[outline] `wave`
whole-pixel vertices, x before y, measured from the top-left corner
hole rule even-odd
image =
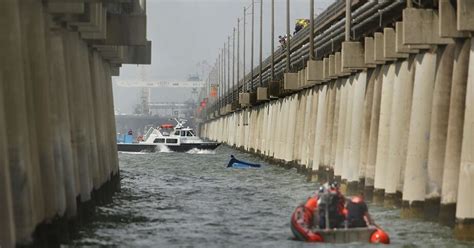
[[[150,154],[150,152],[128,152],[120,151],[117,153],[123,154],[138,155],[143,155]]]
[[[192,154],[216,154],[215,151],[211,150],[203,150],[196,148],[194,148],[185,153]]]
[[[164,153],[169,153],[174,152],[170,150],[166,145],[158,144],[157,147],[157,152]]]

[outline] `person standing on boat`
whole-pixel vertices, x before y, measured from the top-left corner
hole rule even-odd
[[[336,182],[334,182],[329,185],[325,187],[325,191],[320,194],[318,205],[321,206],[318,208],[319,226],[321,229],[336,228],[341,228],[344,223],[345,217],[344,213],[345,199],[344,195],[340,192],[339,188],[339,184]]]
[[[349,200],[346,207],[347,211],[347,219],[349,228],[368,227],[366,226],[373,225],[373,222],[374,223],[368,211],[368,209],[367,205],[364,200],[364,196],[363,193],[360,193],[353,197],[352,197],[350,201]]]

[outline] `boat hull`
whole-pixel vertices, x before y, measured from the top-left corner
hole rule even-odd
[[[132,144],[124,143],[118,143],[117,146],[118,151],[125,152],[154,152],[157,150],[157,146],[153,144],[136,144],[130,143]]]
[[[217,148],[220,144],[221,143],[182,143],[179,145],[174,146],[170,145],[167,145],[167,146],[171,151],[178,152],[187,152],[193,149],[206,150],[213,150]]]

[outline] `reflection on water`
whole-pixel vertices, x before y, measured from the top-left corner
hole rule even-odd
[[[226,147],[220,147],[214,152],[204,153],[197,151],[186,153],[119,154],[122,180],[122,191],[116,194],[111,204],[97,208],[94,221],[81,227],[76,239],[71,241],[71,245],[105,245],[151,247],[312,247],[315,245],[292,240],[289,223],[290,215],[299,202],[303,201],[317,188],[315,184],[306,182],[305,177],[295,171],[274,166],[266,166],[261,169],[249,170],[225,169],[230,154],[234,154],[239,158],[260,163],[265,163],[248,154],[244,154]],[[375,206],[371,206],[370,210],[376,221],[389,232],[393,245],[397,247],[473,247],[474,243],[461,243],[453,239],[451,229],[434,223],[399,219],[400,213],[398,209],[390,210]],[[362,244],[330,245],[317,244],[318,247],[360,247]],[[373,245],[363,245],[369,248]]]

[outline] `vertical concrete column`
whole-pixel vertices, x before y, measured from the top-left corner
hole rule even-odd
[[[336,98],[336,89],[335,85],[337,80],[335,80],[328,84],[327,101],[327,109],[326,128],[325,137],[324,156],[324,160],[323,165],[333,171],[334,167],[331,167],[331,157],[334,128],[333,122],[334,123],[335,104]]]
[[[288,124],[289,131],[288,134],[289,145],[288,149],[287,160],[285,161],[289,162],[293,161],[293,148],[295,145],[295,139],[296,123],[297,103],[297,97],[295,94],[294,96],[290,98],[289,106],[289,110],[288,114],[290,122]]]
[[[347,187],[347,181],[349,178],[349,168],[350,164],[349,164],[352,141],[351,139],[352,115],[353,103],[355,84],[355,76],[352,76],[347,79],[347,98],[345,118],[344,141],[343,163],[342,178],[342,183],[341,188],[344,193],[346,193]]]
[[[344,151],[345,131],[347,104],[348,88],[349,88],[347,79],[342,79],[339,86],[340,96],[340,104],[339,102],[340,107],[338,115],[338,119],[337,142],[336,151],[335,166],[334,174],[336,180],[340,181],[342,176],[344,159]]]
[[[347,191],[345,192],[349,195],[353,195],[357,193],[359,184],[360,153],[361,149],[362,128],[364,100],[367,84],[367,72],[360,72],[355,76],[354,80],[354,84],[352,106],[351,131],[351,147],[349,155],[348,166]]]
[[[449,114],[450,91],[452,82],[453,65],[454,57],[455,44],[451,44],[439,49],[439,59],[437,63],[436,76],[432,103],[429,145],[427,169],[427,175],[425,199],[424,210],[425,219],[432,220],[437,220],[439,215],[443,170],[444,161],[446,146],[447,130]]]
[[[301,137],[302,141],[302,142],[299,148],[301,162],[299,163],[305,167],[303,168],[307,168],[307,156],[308,138],[309,130],[311,114],[310,90],[305,90],[304,93],[305,110],[303,114],[304,121],[302,133]]]
[[[374,91],[375,81],[375,70],[371,69],[367,71],[367,86],[364,99],[363,108],[362,121],[360,158],[359,177],[359,189],[363,191],[365,186],[365,175],[367,164],[368,147],[369,143],[370,129],[372,108]]]
[[[89,146],[88,139],[89,137],[87,132],[88,124],[87,103],[85,103],[83,73],[81,66],[82,61],[80,52],[82,51],[78,34],[73,32],[68,32],[64,41],[66,46],[65,49],[65,54],[67,66],[69,104],[70,108],[71,134],[73,153],[75,157],[75,167],[77,176],[76,180],[80,195],[81,202],[85,202],[91,200],[92,181],[90,175]]]
[[[311,90],[312,99],[311,104],[312,104],[311,109],[312,107],[311,116],[309,130],[309,138],[308,136],[309,142],[308,148],[307,150],[308,168],[313,168],[313,163],[314,165],[313,158],[314,154],[315,140],[316,130],[317,126],[316,125],[317,121],[319,97],[318,93],[319,85]]]
[[[110,160],[112,163],[110,166],[112,171],[108,173],[116,177],[117,182],[119,182],[119,168],[117,147],[115,138],[116,130],[116,126],[114,109],[113,95],[111,71],[110,63],[104,61],[103,63],[105,74],[105,80],[107,105],[107,112],[106,112],[108,123],[108,127],[109,132],[107,136],[108,139],[107,142],[109,144],[110,154]]]
[[[294,161],[299,164],[301,160],[300,153],[300,148],[302,141],[302,135],[301,135],[304,128],[304,114],[305,108],[304,103],[303,96],[302,92],[299,92],[296,96],[295,98],[297,107],[296,110],[296,116],[295,123],[296,121],[295,130],[295,145],[293,148],[293,161]]]
[[[323,137],[325,129],[325,102],[327,86],[319,87],[318,96],[318,108],[316,120],[315,141],[314,140],[313,164],[312,169],[313,173],[317,173],[319,169],[321,159],[323,150]]]
[[[341,100],[341,89],[340,91],[341,83],[342,79],[337,79],[334,84],[333,89],[335,95],[334,98],[334,106],[333,117],[332,128],[331,147],[330,162],[330,166],[333,170],[332,174],[334,175],[336,164],[336,156],[337,144],[338,136],[340,104]]]
[[[471,46],[466,97],[464,121],[464,128],[461,155],[461,162],[459,174],[458,199],[456,210],[456,216],[455,237],[464,240],[474,240],[474,194],[471,192],[474,185],[474,126],[474,40],[471,39]]]
[[[298,135],[299,139],[299,143],[297,148],[297,160],[300,165],[304,165],[303,158],[303,150],[306,145],[307,138],[305,136],[307,129],[308,124],[309,114],[307,110],[310,106],[307,106],[307,90],[304,90],[301,94],[299,112],[301,120],[301,122],[298,128],[299,133]]]
[[[393,95],[391,116],[390,137],[388,160],[386,170],[385,196],[384,203],[385,206],[390,207],[396,206],[401,208],[401,189],[399,186],[401,171],[404,166],[404,161],[406,161],[406,148],[408,139],[406,130],[409,130],[409,123],[412,95],[414,71],[411,65],[413,64],[413,59],[396,62],[396,75],[393,90]]]
[[[376,164],[377,150],[380,117],[381,101],[383,81],[383,75],[384,67],[388,67],[386,65],[379,67],[375,68],[371,77],[374,77],[374,93],[371,112],[370,129],[368,144],[367,155],[367,164],[365,174],[365,195],[368,200],[372,200],[373,193],[374,189]]]
[[[57,170],[58,183],[62,183],[64,188],[64,195],[66,216],[69,217],[76,216],[77,211],[76,202],[75,174],[73,160],[71,141],[71,129],[69,115],[68,95],[67,86],[67,79],[64,54],[64,50],[62,34],[61,30],[51,31],[47,48],[49,61],[49,70],[51,82],[51,89],[56,97],[52,98],[52,105],[57,108],[57,115],[55,118],[58,122],[57,128],[55,136],[59,137],[59,150],[55,151],[60,153],[60,156],[55,156],[56,159],[62,159],[55,162],[61,166]]]
[[[463,133],[464,116],[466,105],[466,91],[470,59],[471,40],[465,40],[456,42],[456,47],[454,57],[452,81],[450,93],[449,113],[447,134],[442,183],[441,195],[440,220],[443,224],[453,226],[454,224],[458,190],[459,174]]]
[[[392,105],[393,89],[395,77],[395,69],[396,65],[393,63],[383,68],[383,80],[381,96],[380,116],[378,137],[376,162],[374,184],[374,202],[379,203],[383,203],[386,176],[386,171],[387,167],[390,138],[391,115]]]
[[[18,1],[10,0],[2,1],[2,5],[0,9],[0,28],[3,32],[0,36],[0,58],[0,71],[2,74],[2,93],[1,97],[2,105],[5,106],[4,113],[7,118],[2,118],[5,122],[5,130],[8,130],[4,136],[2,135],[7,143],[8,162],[2,166],[8,165],[11,188],[13,217],[14,225],[9,226],[16,228],[9,234],[5,232],[10,238],[15,238],[19,244],[26,243],[32,239],[30,235],[34,229],[36,217],[35,210],[30,207],[35,205],[32,188],[41,186],[33,184],[32,166],[30,148],[30,138],[28,125],[27,106],[25,88],[25,79],[22,48],[21,30]],[[7,158],[2,156],[3,159]]]
[[[436,70],[436,61],[437,57],[436,53],[430,52],[417,55],[415,59],[416,67],[413,95],[413,101],[410,122],[407,158],[406,163],[405,176],[403,188],[403,202],[402,217],[419,217],[423,216],[423,208],[426,189],[425,188],[427,173],[426,166],[428,158],[429,138],[430,131],[431,109]]]
[[[4,105],[3,101],[0,101],[0,209],[3,211],[0,211],[0,247],[15,247],[15,228],[13,216],[13,207],[9,165],[8,160],[7,145],[8,141],[6,138],[6,127],[4,111]],[[3,89],[4,85],[2,72],[0,69],[0,97],[3,98]],[[3,27],[3,23],[0,16],[0,27]],[[0,39],[0,44],[2,44],[2,39]]]
[[[87,115],[87,137],[86,137],[88,145],[89,153],[89,161],[90,175],[92,179],[93,185],[93,189],[98,189],[102,184],[102,180],[101,175],[103,175],[102,168],[99,162],[98,154],[95,113],[96,109],[95,103],[93,100],[93,95],[91,77],[91,70],[89,60],[90,52],[87,46],[84,42],[80,42],[81,52],[80,51],[81,68],[83,76],[83,80],[82,84],[84,92],[85,103],[88,110],[86,113]]]

